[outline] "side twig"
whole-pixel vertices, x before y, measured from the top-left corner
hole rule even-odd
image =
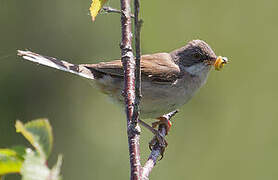
[[[126,107],[127,125],[128,142],[129,146],[130,166],[130,180],[139,180],[141,176],[140,151],[139,141],[140,137],[140,128],[138,124],[138,114],[140,113],[135,112],[136,110],[134,107],[136,101],[135,88],[135,61],[132,50],[132,42],[131,19],[131,15],[130,0],[121,0],[121,24],[122,30],[121,53],[121,58],[124,69],[124,95]]]
[[[121,14],[121,11],[117,9],[107,6],[105,6],[101,9],[105,12],[108,13],[114,13]],[[131,18],[134,18],[134,16],[135,15],[131,14]]]

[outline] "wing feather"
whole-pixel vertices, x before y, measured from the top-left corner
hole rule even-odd
[[[175,64],[172,60],[170,55],[167,53],[155,53],[157,54],[147,55],[143,55],[141,58],[141,68],[142,78],[146,78],[152,80],[150,81],[159,82],[172,82],[176,80],[180,77],[180,70],[179,66]],[[108,62],[103,62],[96,64],[83,64],[83,65],[91,70],[100,72],[101,73],[107,74],[115,76],[123,76],[124,74],[123,68],[122,64],[120,60],[116,60]]]

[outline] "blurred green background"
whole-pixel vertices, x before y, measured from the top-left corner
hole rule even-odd
[[[184,45],[190,40],[200,38],[209,43],[218,55],[227,56],[231,63],[220,72],[212,71],[205,87],[186,105],[181,110],[173,120],[173,126],[167,139],[169,143],[164,159],[160,161],[151,174],[151,179],[226,180],[271,180],[278,179],[278,130],[277,112],[278,88],[277,79],[278,1],[274,0],[233,0],[213,0],[207,1],[197,0],[153,1],[141,0],[141,14],[144,21],[142,32],[142,50],[144,54],[163,51],[170,51]],[[47,117],[53,126],[55,141],[51,164],[56,161],[57,153],[62,153],[64,157],[62,173],[65,180],[88,179],[128,179],[129,167],[125,116],[123,111],[97,90],[92,83],[79,77],[25,61],[16,56],[16,49],[29,49],[43,54],[60,58],[75,63],[92,63],[120,58],[120,16],[116,14],[102,14],[98,16],[95,23],[91,22],[88,12],[90,1],[60,0],[29,0],[25,1],[15,0],[0,0],[0,147],[7,147],[17,144],[26,144],[25,139],[14,131],[15,120],[19,119],[25,122],[40,117]],[[141,141],[142,163],[149,155],[147,144],[152,135],[143,128]],[[109,6],[119,8],[118,0],[110,0]],[[6,179],[18,179],[19,176],[11,175]]]

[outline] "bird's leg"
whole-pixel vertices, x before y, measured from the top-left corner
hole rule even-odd
[[[172,122],[170,121],[173,116],[178,112],[178,110],[174,110],[176,111],[173,111],[169,113],[157,118],[159,121],[154,122],[152,123],[152,127],[155,128],[159,126],[160,125],[165,125],[166,127],[166,136],[170,130],[171,126],[172,126]]]
[[[155,145],[156,146],[157,145],[161,147],[161,160],[163,157],[164,151],[168,144],[166,140],[165,141],[165,137],[162,133],[161,135],[162,129],[164,127],[166,128],[166,132],[165,135],[167,135],[169,131],[172,124],[170,120],[178,111],[179,110],[176,110],[157,118],[159,121],[152,123],[152,126],[148,125],[148,124],[141,120],[139,120],[139,122],[140,124],[148,129],[155,135],[149,143],[149,147],[151,151]],[[158,130],[154,129],[158,126]]]
[[[149,130],[154,134],[154,136],[150,142],[149,143],[149,149],[152,150],[152,147],[158,142],[161,147],[167,147],[168,144],[164,137],[161,135],[159,131],[154,128],[143,121],[139,119],[139,121],[138,122],[143,126]]]

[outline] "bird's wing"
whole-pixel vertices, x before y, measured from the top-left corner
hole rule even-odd
[[[156,53],[158,54],[146,55],[141,56],[141,68],[142,78],[147,78],[154,82],[173,82],[179,78],[180,74],[180,70],[178,66],[172,61],[171,56],[167,53]],[[124,72],[122,64],[120,60],[116,60],[108,62],[103,62],[96,64],[85,64],[81,65],[93,71],[97,71],[101,73],[107,74],[115,76],[123,76]]]
[[[31,61],[48,66],[54,68],[72,73],[90,79],[94,79],[100,77],[104,74],[109,74],[109,75],[122,77],[124,74],[123,66],[120,60],[118,60],[107,62],[103,62],[96,64],[86,64],[76,65],[51,57],[45,56],[35,53],[28,51],[22,51],[18,50],[18,55],[23,57],[25,59]],[[167,53],[156,53],[158,54],[146,55],[141,56],[141,66],[142,78],[146,78],[154,82],[161,83],[166,82],[173,82],[180,77],[180,70],[178,66],[172,61],[171,56]]]

